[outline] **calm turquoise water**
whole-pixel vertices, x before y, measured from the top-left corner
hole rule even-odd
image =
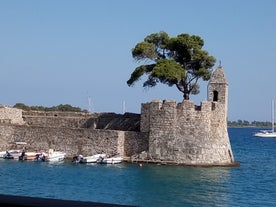
[[[0,194],[22,195],[27,196],[89,201],[132,205],[156,207],[169,206],[258,206],[276,206],[276,139],[255,138],[251,135],[257,129],[245,128],[240,129],[234,128],[228,130],[235,159],[241,163],[241,167],[225,168],[216,167],[211,168],[146,165],[140,167],[134,164],[121,164],[112,166],[100,165],[77,165],[70,162],[66,163],[56,164],[33,162],[21,162],[9,160],[0,160]]]

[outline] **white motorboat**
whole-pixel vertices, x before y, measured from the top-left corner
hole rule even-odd
[[[37,154],[35,160],[39,161],[54,162],[58,162],[63,161],[66,155],[66,153],[65,152],[55,151],[53,149],[49,149],[49,152],[47,153],[43,153]]]
[[[10,149],[12,150],[1,151],[0,154],[0,158],[9,159],[18,159],[22,152],[22,150],[18,149]],[[17,146],[14,148],[25,148],[21,146],[23,145],[27,145],[27,143],[25,142],[16,142],[13,144]]]
[[[73,162],[80,163],[95,163],[102,157],[106,157],[106,154],[94,154],[96,155],[89,156],[85,156],[85,157],[82,155],[75,156],[73,159]]]
[[[49,153],[47,160],[47,161],[52,162],[56,162],[63,161],[66,155],[66,154],[65,152],[55,151],[51,154]]]
[[[21,150],[9,150],[5,151],[1,151],[0,153],[0,157],[4,159],[18,159],[21,154]]]
[[[110,158],[104,157],[106,158],[102,157],[97,161],[97,163],[102,164],[117,164],[122,162],[123,160],[123,158],[119,156],[115,156],[113,157],[108,157]]]
[[[106,156],[106,154],[95,154],[97,155],[89,156],[88,156],[81,158],[79,162],[82,163],[96,163],[99,159],[107,157]]]
[[[258,137],[269,138],[275,138],[276,136],[276,132],[274,130],[274,108],[275,108],[274,104],[274,100],[272,100],[272,129],[270,130],[262,130],[254,134],[254,136]]]

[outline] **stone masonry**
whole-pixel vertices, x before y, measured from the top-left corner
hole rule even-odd
[[[4,123],[19,124],[23,124],[24,122],[23,118],[22,117],[22,110],[20,109],[13,108],[4,106],[0,106],[0,123]]]

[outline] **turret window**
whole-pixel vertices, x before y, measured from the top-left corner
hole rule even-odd
[[[213,91],[213,101],[216,102],[218,101],[218,91],[214,90],[216,91]]]

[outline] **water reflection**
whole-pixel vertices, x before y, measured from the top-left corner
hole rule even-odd
[[[156,206],[160,207],[165,206],[229,206],[229,193],[228,186],[231,181],[231,174],[232,168],[221,168],[217,167],[213,168],[188,167],[178,166],[161,166],[146,164],[141,167],[135,164],[101,165],[78,165],[71,163],[63,163],[57,164],[41,163],[0,162],[1,166],[0,173],[0,183],[2,187],[1,193],[5,193],[13,195],[28,195],[30,196],[90,201],[145,206]],[[13,188],[8,187],[13,185]]]
[[[139,171],[136,178],[134,178],[137,188],[133,199],[141,206],[152,206],[153,202],[157,206],[202,206],[207,204],[211,206],[227,206],[228,200],[227,193],[227,187],[229,180],[230,172],[231,168],[210,168],[188,167],[166,166],[145,165]]]
[[[229,129],[229,134],[231,139],[231,143],[235,159],[241,163],[241,167],[227,168],[222,168],[216,167],[212,168],[165,166],[150,165],[144,164],[142,168],[135,164],[123,164],[110,166],[104,165],[76,165],[70,162],[54,165],[48,163],[24,162],[0,160],[0,194],[22,195],[40,197],[50,197],[54,198],[100,202],[113,203],[147,207],[202,206],[237,206],[241,207],[254,206],[261,206],[272,207],[276,206],[276,191],[275,187],[276,169],[276,139],[261,139],[251,136],[254,129]]]

